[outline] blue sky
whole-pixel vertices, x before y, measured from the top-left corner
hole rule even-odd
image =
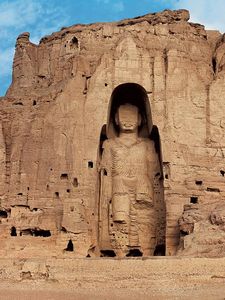
[[[225,33],[225,20],[224,16],[225,8],[225,0],[48,0],[0,0],[0,96],[4,95],[11,82],[11,77],[12,63],[16,38],[21,33],[27,31],[31,33],[31,42],[38,43],[41,37],[58,30],[62,27],[78,23],[87,23],[109,21],[113,21],[159,11],[166,9],[176,9],[185,8],[190,10],[191,16],[191,21],[201,23],[205,25],[207,29],[217,29]]]

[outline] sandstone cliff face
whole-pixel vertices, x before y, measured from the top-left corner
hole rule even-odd
[[[29,33],[22,33],[17,40],[13,68],[13,81],[6,95],[0,103],[1,124],[0,129],[0,192],[1,202],[0,221],[1,255],[71,255],[84,257],[93,254],[98,244],[98,195],[99,191],[98,176],[98,155],[101,130],[103,125],[107,123],[107,111],[112,92],[120,84],[129,82],[138,84],[145,88],[149,97],[153,120],[159,131],[161,142],[164,177],[164,198],[166,206],[166,255],[175,255],[181,238],[178,220],[182,215],[184,205],[197,202],[206,206],[209,212],[214,209],[212,202],[223,202],[225,193],[224,176],[225,125],[223,115],[225,108],[223,99],[225,95],[225,38],[218,32],[205,30],[203,25],[188,23],[189,13],[184,10],[179,11],[168,11],[113,23],[100,23],[88,25],[75,25],[43,38],[38,46],[29,42]]]

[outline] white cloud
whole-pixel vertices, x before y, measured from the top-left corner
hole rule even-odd
[[[25,0],[23,1],[18,0],[14,1],[10,1],[12,2],[5,1],[1,2],[0,5],[0,27],[10,27],[17,26],[17,28],[21,28],[25,26],[25,25],[32,24],[36,22],[37,18],[41,11],[41,6],[38,2],[34,1]]]
[[[118,0],[117,1],[113,0],[96,0],[96,2],[100,4],[109,5],[112,9],[114,11],[118,13],[119,12],[120,12],[124,11],[125,7],[123,1],[121,0],[118,1]]]
[[[205,25],[206,29],[216,29],[222,31],[220,32],[225,32],[225,19],[224,15],[225,9],[225,0],[179,0],[174,4],[174,8],[178,9],[179,8],[184,8],[189,10],[191,15],[191,21]]]
[[[11,74],[11,67],[13,59],[14,53],[14,48],[6,48],[8,49],[0,50],[0,62],[1,76],[7,76]]]
[[[113,4],[113,8],[116,12],[120,12],[124,11],[125,7],[124,8],[124,3],[122,1],[118,1],[120,2],[117,2]]]
[[[0,78],[5,78],[11,76],[13,56],[14,54],[14,47],[17,36],[22,32],[27,31],[31,31],[31,41],[38,43],[40,38],[55,31],[60,29],[63,25],[67,24],[67,16],[62,13],[62,10],[51,2],[36,0],[0,0],[0,38],[1,42],[0,47]]]

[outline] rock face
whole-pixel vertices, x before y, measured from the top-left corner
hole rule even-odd
[[[166,255],[182,255],[194,254],[205,255],[205,245],[224,245],[224,221],[225,171],[224,167],[225,143],[224,101],[225,93],[225,39],[218,31],[205,31],[204,26],[188,22],[189,14],[186,10],[168,11],[113,23],[101,23],[86,25],[75,25],[43,38],[37,46],[29,42],[29,33],[22,33],[17,40],[13,68],[13,82],[0,103],[0,235],[1,245],[0,254],[6,256],[51,256],[70,255],[83,257],[95,255],[161,255],[166,251]],[[102,166],[103,155],[107,144],[114,145],[120,142],[120,131],[115,118],[116,110],[124,100],[138,107],[142,122],[134,142],[136,146],[142,138],[144,148],[137,146],[135,155],[123,169],[126,189],[119,192],[113,173],[109,176]],[[159,172],[152,171],[146,176],[144,161],[157,161]],[[105,177],[111,178],[113,195],[120,195],[114,202],[113,196],[104,197],[108,185],[103,183]],[[120,163],[126,155],[118,146],[114,152]],[[111,140],[109,127],[110,123],[117,128],[117,135]],[[114,117],[108,114],[116,92],[118,102],[113,106]],[[145,150],[148,144],[153,153],[148,160]],[[136,184],[139,177],[145,177],[144,185]],[[108,167],[109,172],[118,168],[115,162]],[[131,160],[136,169],[139,164],[141,169],[134,175]],[[138,187],[147,185],[146,191],[138,193]],[[187,251],[182,243],[191,238]],[[145,126],[145,136],[139,134]],[[214,251],[211,256],[217,256],[219,251]],[[111,225],[117,228],[116,232],[111,229]],[[210,244],[211,234],[215,240]]]
[[[179,246],[177,254],[183,256],[211,257],[224,257],[225,245],[225,205],[220,200],[210,204],[212,205],[207,204],[197,205],[199,204],[186,205],[185,210],[182,216],[179,220],[179,222],[181,233],[180,246]]]

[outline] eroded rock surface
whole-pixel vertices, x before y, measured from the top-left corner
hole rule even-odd
[[[206,31],[203,25],[188,23],[189,14],[186,10],[168,11],[113,23],[101,23],[86,25],[74,25],[42,38],[38,46],[29,41],[29,33],[22,33],[17,40],[13,68],[13,81],[6,94],[0,101],[0,223],[1,256],[57,256],[64,255],[80,257],[100,256],[100,215],[101,209],[100,192],[101,182],[99,173],[101,160],[100,151],[107,134],[105,130],[111,95],[120,84],[132,83],[144,88],[151,110],[153,129],[150,139],[154,141],[162,169],[160,182],[155,181],[154,194],[156,214],[161,221],[150,226],[160,233],[160,242],[155,244],[156,253],[162,253],[165,246],[167,255],[176,255],[180,240],[180,229],[178,221],[182,214],[184,205],[198,202],[199,207],[207,207],[207,218],[202,220],[204,213],[200,208],[191,212],[185,211],[180,223],[183,232],[189,233],[185,239],[197,233],[196,224],[208,223],[199,229],[202,235],[211,236],[211,227],[223,241],[223,212],[218,211],[214,215],[214,202],[223,202],[225,194],[224,159],[225,136],[224,125],[225,95],[224,36],[216,31]],[[146,213],[145,209],[135,224],[139,222]],[[211,255],[218,256],[218,251]],[[109,251],[112,244],[110,240]]]
[[[211,205],[198,205],[194,204],[186,208],[182,216],[178,221],[180,226],[181,235],[180,246],[177,254],[184,256],[207,257],[224,257],[225,245],[225,207],[224,203],[219,203],[217,202]]]

